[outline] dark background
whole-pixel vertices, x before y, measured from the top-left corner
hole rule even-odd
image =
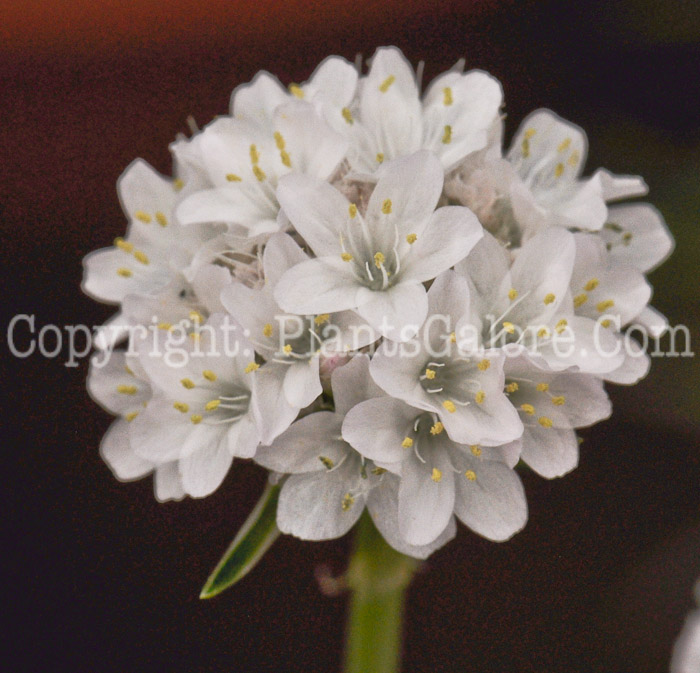
[[[413,63],[426,60],[426,81],[464,55],[468,67],[488,70],[504,84],[509,134],[530,110],[546,106],[587,129],[590,145],[589,167],[644,175],[679,244],[673,258],[653,275],[656,307],[700,336],[700,309],[697,268],[700,249],[700,2],[641,0],[625,2],[324,2],[147,2],[1,2],[0,33],[0,204],[3,334],[13,313],[35,314],[37,324],[100,324],[112,311],[80,294],[81,257],[123,233],[125,222],[115,194],[115,180],[133,157],[142,156],[163,172],[170,169],[167,146],[191,113],[201,125],[227,110],[230,91],[264,67],[286,82],[303,81],[326,54],[370,56],[377,45],[398,44]],[[3,543],[3,670],[23,672],[339,671],[346,599],[321,596],[313,569],[327,563],[335,574],[343,571],[350,541],[311,543],[282,538],[248,578],[212,602],[196,598],[205,579],[256,499],[265,477],[255,466],[239,462],[221,489],[205,500],[162,505],[153,500],[150,480],[127,485],[116,482],[98,456],[98,444],[110,421],[85,393],[86,366],[64,368],[65,352],[57,359],[13,359],[3,345],[0,390],[4,393],[0,519],[7,534]],[[531,514],[527,528],[507,544],[492,544],[461,528],[457,540],[432,556],[409,594],[404,671],[541,671],[646,673],[666,670],[673,642],[692,603],[691,588],[700,571],[700,370],[695,359],[656,359],[651,375],[636,387],[611,389],[616,414],[585,434],[580,467],[565,478],[550,482],[524,474]]]

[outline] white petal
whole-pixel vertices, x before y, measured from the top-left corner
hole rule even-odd
[[[266,287],[274,288],[282,274],[294,266],[308,259],[308,257],[290,235],[282,233],[272,235],[267,242],[263,256],[263,266]]]
[[[189,421],[189,416],[185,416],[173,408],[173,403],[169,400],[160,398],[151,400],[146,408],[129,424],[130,444],[136,454],[145,460],[155,463],[162,463],[177,460],[181,455],[191,432],[197,427]]]
[[[233,280],[229,271],[223,267],[213,264],[208,264],[199,268],[192,282],[193,288],[198,299],[210,313],[217,312],[225,312],[225,309],[220,299],[221,292],[232,284]]]
[[[179,472],[177,460],[156,466],[154,480],[154,489],[156,499],[160,502],[166,502],[172,500],[180,500],[184,498],[185,492],[182,486],[182,481]]]
[[[284,393],[288,403],[293,407],[303,408],[311,404],[322,392],[322,388],[319,376],[319,357],[313,357],[308,360],[296,362],[291,365],[281,365],[288,367],[283,384]]]
[[[398,284],[384,291],[366,292],[367,296],[371,296],[370,300],[363,303],[357,308],[358,314],[381,334],[393,341],[406,341],[416,334],[426,318],[428,307],[428,299],[424,288],[420,283],[407,281]]]
[[[602,194],[605,201],[616,201],[621,199],[630,198],[646,195],[648,192],[648,187],[642,178],[638,176],[622,176],[614,175],[604,169],[600,169],[595,173],[599,178],[602,188]]]
[[[100,444],[100,455],[107,464],[115,477],[121,481],[129,481],[139,479],[147,475],[153,471],[154,467],[153,463],[145,460],[136,455],[129,442],[129,423],[123,419],[119,419],[112,423]]]
[[[626,336],[624,349],[623,351],[625,355],[624,360],[620,366],[611,372],[605,374],[604,377],[606,381],[622,385],[632,385],[636,383],[647,375],[651,366],[651,361],[649,357],[634,339]]]
[[[148,383],[134,376],[131,369],[127,369],[127,360],[123,351],[113,351],[101,367],[97,365],[105,360],[106,354],[97,355],[92,358],[87,381],[87,388],[92,398],[106,410],[116,415],[124,415],[128,413],[141,410],[143,406],[151,397],[151,390]]]
[[[231,98],[231,112],[234,116],[248,119],[261,124],[265,124],[271,121],[273,113],[277,106],[289,100],[289,95],[277,78],[265,71],[260,71],[252,82],[237,87]]]
[[[369,399],[383,396],[384,392],[379,388],[371,377],[369,371],[370,357],[365,354],[357,354],[345,365],[334,370],[331,376],[331,383],[336,413],[343,415],[357,404]]]
[[[336,56],[330,56],[325,59],[315,70],[307,84],[304,88],[309,90],[312,95],[322,98],[323,102],[338,108],[338,113],[342,107],[349,106],[353,98],[357,87],[358,75],[356,68],[344,58]]]
[[[289,404],[283,392],[284,371],[267,364],[248,375],[254,378],[254,394],[251,400],[251,406],[261,433],[261,442],[268,445],[279,435],[288,428],[297,415],[300,408]]]
[[[536,425],[527,425],[523,434],[521,459],[541,476],[549,479],[562,476],[572,470],[578,465],[579,449],[578,441],[574,430],[562,428],[546,428]]]
[[[220,441],[204,447],[179,461],[179,468],[185,492],[192,497],[205,497],[215,491],[220,485],[230,469],[233,459],[228,449],[225,434],[222,433]]]

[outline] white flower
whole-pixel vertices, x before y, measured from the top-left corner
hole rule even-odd
[[[372,59],[369,74],[361,80],[358,103],[352,118],[353,143],[349,157],[352,168],[359,173],[372,174],[385,162],[414,153],[422,149],[432,150],[439,158],[445,171],[450,170],[470,154],[485,147],[494,126],[500,123],[499,110],[502,103],[502,90],[499,82],[484,72],[474,71],[464,74],[458,70],[449,71],[436,78],[428,88],[422,101],[414,70],[396,47],[379,48]]]
[[[284,382],[283,387],[285,396],[290,405],[302,408],[311,404],[322,391],[319,375],[320,360],[351,349],[357,350],[376,340],[379,336],[353,312],[346,312],[308,316],[299,316],[283,313],[273,296],[273,291],[282,275],[290,268],[309,259],[289,235],[279,233],[273,236],[266,245],[263,257],[265,284],[261,289],[251,289],[239,282],[228,286],[221,296],[224,307],[249,331],[249,336],[257,352],[269,361],[268,369],[276,368]]]
[[[676,642],[673,648],[672,657],[670,667],[670,673],[698,673],[700,670],[700,609],[695,609],[688,614],[681,633]],[[696,604],[700,604],[700,581],[695,588],[695,600]]]
[[[276,107],[271,128],[261,127],[249,121],[225,117],[216,120],[187,142],[174,145],[172,149],[180,161],[196,166],[207,178],[212,187],[192,193],[180,203],[177,209],[177,216],[184,225],[206,222],[225,222],[233,232],[244,231],[250,236],[278,231],[279,206],[275,193],[278,180],[283,176],[292,173],[304,174],[323,180],[328,179],[345,156],[348,146],[347,140],[327,125],[310,103],[295,101]]]
[[[460,322],[468,306],[469,291],[466,280],[454,272],[446,272],[435,280],[428,293],[430,315],[442,318],[436,323],[427,321],[414,341],[408,343],[405,348],[385,341],[372,359],[370,370],[373,378],[385,392],[415,407],[436,415],[452,441],[467,444],[501,445],[518,438],[523,430],[516,411],[504,394],[503,354],[497,351],[471,350],[465,351],[452,341],[453,326]],[[444,316],[450,324],[441,322]]]
[[[303,176],[291,176],[279,183],[278,196],[287,215],[318,258],[298,264],[283,275],[275,291],[275,298],[283,309],[292,313],[320,314],[353,309],[372,326],[390,339],[403,340],[412,337],[427,315],[427,300],[423,282],[431,279],[463,258],[481,237],[482,229],[473,214],[464,207],[446,207],[435,210],[442,189],[443,175],[439,162],[430,152],[419,152],[392,165],[377,183],[364,213],[331,186]]]

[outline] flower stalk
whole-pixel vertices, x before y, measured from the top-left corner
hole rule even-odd
[[[346,578],[351,594],[347,626],[344,673],[395,673],[399,671],[401,650],[404,604],[406,591],[419,564],[416,560],[399,553],[388,544],[377,530],[366,511],[357,526],[354,546]]]

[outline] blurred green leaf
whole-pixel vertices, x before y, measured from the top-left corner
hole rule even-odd
[[[280,486],[268,484],[257,504],[210,576],[200,594],[201,599],[212,598],[244,577],[257,563],[277,538],[280,532],[276,524],[276,513]]]

